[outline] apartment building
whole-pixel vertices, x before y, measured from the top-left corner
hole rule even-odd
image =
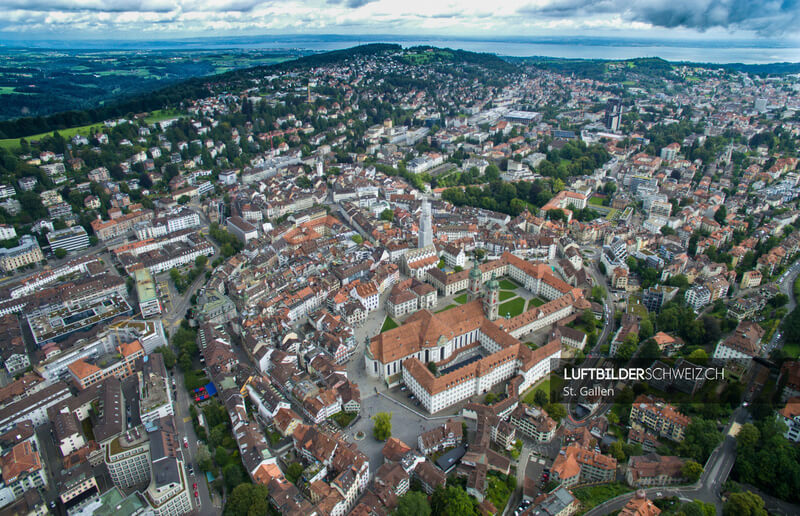
[[[684,437],[686,428],[692,420],[688,417],[680,413],[671,405],[666,403],[662,400],[648,395],[639,395],[632,405],[630,416],[631,426],[639,430],[645,430],[674,441],[682,441]]]
[[[571,444],[561,449],[553,464],[551,470],[552,478],[559,481],[563,487],[569,488],[581,484],[613,482],[616,475],[617,461],[613,458],[592,450],[585,449],[578,444]]]
[[[43,261],[44,257],[38,244],[35,238],[29,235],[23,235],[20,239],[20,244],[13,248],[8,249],[4,248],[0,248],[0,271],[5,272],[11,272],[23,267]]]

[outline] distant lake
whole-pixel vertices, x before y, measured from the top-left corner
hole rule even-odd
[[[641,57],[658,57],[671,61],[760,64],[778,62],[800,62],[800,49],[797,44],[776,40],[669,40],[593,37],[515,37],[486,39],[383,35],[261,35],[227,37],[195,38],[155,41],[115,40],[9,42],[3,43],[16,47],[70,49],[186,50],[213,49],[298,49],[314,51],[327,51],[351,47],[360,44],[380,42],[399,44],[405,46],[428,45],[517,57],[536,56],[594,59],[623,59]]]

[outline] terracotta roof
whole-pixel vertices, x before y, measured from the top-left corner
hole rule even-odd
[[[2,469],[2,477],[6,485],[8,485],[16,481],[19,476],[24,473],[32,473],[42,468],[39,455],[33,448],[30,441],[25,441],[14,446],[10,452],[0,458],[0,466]]]
[[[799,415],[800,415],[800,397],[793,397],[788,399],[786,404],[784,408],[779,411],[782,416],[789,419],[793,419]]]

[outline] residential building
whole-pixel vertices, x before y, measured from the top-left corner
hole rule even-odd
[[[632,405],[630,416],[631,426],[639,430],[647,430],[659,436],[675,441],[682,441],[684,437],[686,428],[692,420],[688,417],[680,413],[671,405],[666,403],[662,400],[648,395],[639,395]]]
[[[83,227],[79,225],[76,225],[71,227],[50,232],[46,236],[52,252],[58,249],[63,249],[68,252],[72,252],[82,250],[88,248],[90,244],[88,235]]]

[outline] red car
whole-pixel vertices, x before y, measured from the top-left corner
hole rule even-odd
[[[195,497],[198,498],[199,498],[199,495],[197,491],[195,491],[194,494]]]
[[[197,488],[197,483],[194,483],[193,486],[193,488],[196,492]]]
[[[188,448],[188,441],[186,437],[184,437],[183,442],[185,448]]]

